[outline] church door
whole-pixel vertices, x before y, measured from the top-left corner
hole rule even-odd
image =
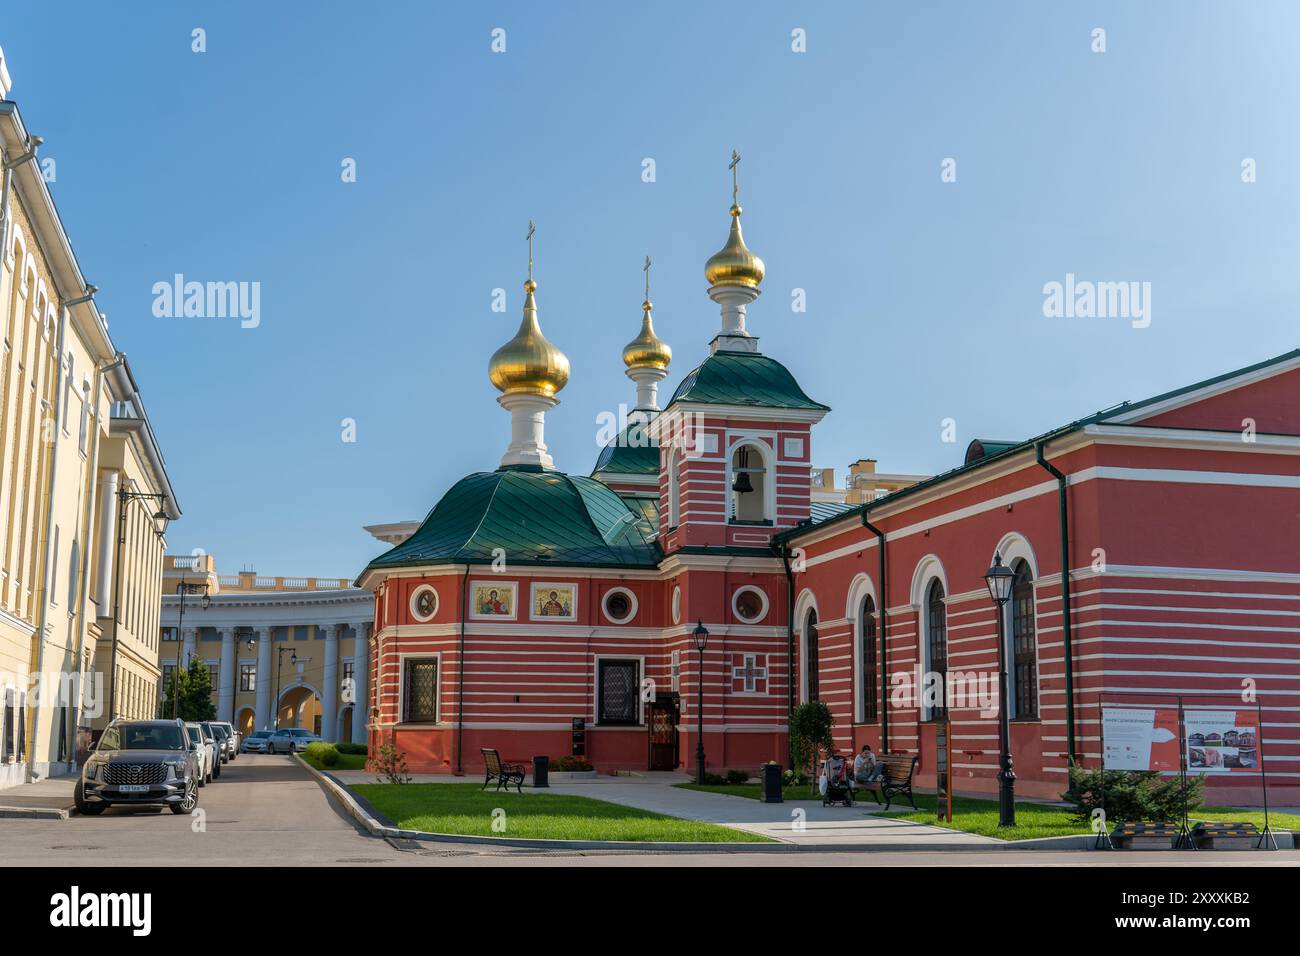
[[[648,769],[671,771],[677,768],[679,761],[679,745],[677,725],[679,719],[677,694],[660,694],[655,701],[648,703],[648,724],[649,746]]]

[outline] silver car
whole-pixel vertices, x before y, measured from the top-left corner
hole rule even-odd
[[[226,743],[227,747],[228,759],[231,761],[235,760],[240,750],[241,735],[235,729],[229,721],[216,721],[211,723],[223,729],[226,733],[227,739]]]
[[[211,737],[206,735],[200,724],[196,722],[187,722],[184,726],[191,742],[191,746],[199,752],[201,770],[199,778],[199,787],[204,786],[212,781],[219,773],[219,764],[215,742]]]
[[[102,814],[110,805],[168,807],[176,814],[191,814],[197,806],[200,775],[200,753],[192,746],[184,724],[178,720],[124,720],[119,718],[111,722],[85,764],[74,792],[74,803],[79,813],[88,816]]]
[[[267,753],[293,753],[303,750],[311,743],[323,741],[321,737],[303,728],[280,728],[272,733],[267,742]]]
[[[265,753],[267,750],[267,744],[273,731],[265,730],[254,731],[254,732],[243,738],[240,747],[241,752],[246,753]]]

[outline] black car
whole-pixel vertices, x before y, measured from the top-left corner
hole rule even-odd
[[[108,726],[85,765],[74,793],[75,808],[83,815],[98,815],[110,806],[168,806],[175,814],[191,814],[198,804],[199,760],[182,720],[129,720],[117,719]]]

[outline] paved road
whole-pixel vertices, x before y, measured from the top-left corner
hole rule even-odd
[[[940,866],[1005,865],[1079,866],[1212,865],[1298,865],[1300,856],[1291,852],[1272,854],[1237,852],[1186,854],[1147,852],[1104,853],[979,851],[943,852],[818,852],[809,850],[768,855],[718,852],[697,854],[559,853],[550,851],[477,849],[462,845],[418,844],[416,849],[402,849],[359,830],[295,761],[287,756],[244,755],[224,769],[221,779],[200,790],[201,818],[114,809],[98,817],[74,816],[66,821],[0,819],[0,854],[7,865],[56,865],[67,866],[160,865],[243,866],[258,865],[381,866],[732,866],[840,866],[885,865]]]

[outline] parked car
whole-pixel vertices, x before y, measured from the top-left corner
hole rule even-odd
[[[106,728],[86,762],[74,791],[74,802],[79,814],[98,815],[110,806],[123,805],[169,807],[175,814],[191,814],[198,804],[198,789],[201,776],[199,750],[193,746],[185,724],[179,720],[130,720],[116,719]]]
[[[292,753],[303,750],[311,743],[322,742],[322,738],[314,733],[303,728],[281,728],[273,732],[267,741],[267,753]]]
[[[227,730],[217,722],[211,721],[205,721],[200,723],[206,735],[211,736],[216,746],[217,755],[218,777],[221,764],[226,764],[230,760],[229,753]]]
[[[204,786],[213,780],[218,768],[215,743],[212,738],[207,736],[198,722],[188,722],[184,724],[192,744],[200,754],[201,772],[199,786]]]
[[[241,736],[229,721],[215,721],[214,724],[225,729],[228,739],[228,752],[229,760],[234,761],[239,753]]]
[[[264,753],[267,749],[267,744],[272,732],[267,730],[255,731],[243,739],[240,746],[241,752],[248,753]]]

